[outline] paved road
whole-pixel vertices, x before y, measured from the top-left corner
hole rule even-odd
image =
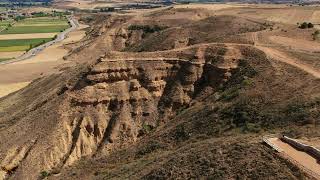
[[[30,50],[19,57],[15,59],[7,61],[0,62],[0,65],[13,63],[16,62],[25,60],[35,56],[46,48],[54,44],[62,41],[66,38],[69,33],[73,31],[79,27],[79,23],[78,22],[73,16],[68,16],[70,17],[67,17],[69,22],[70,22],[71,27],[69,28],[57,35],[56,39],[36,47]]]

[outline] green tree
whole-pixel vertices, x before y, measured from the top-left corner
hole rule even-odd
[[[308,23],[307,22],[303,22],[299,27],[299,28],[304,29],[308,28]]]

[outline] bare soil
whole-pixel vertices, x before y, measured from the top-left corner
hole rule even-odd
[[[0,40],[4,40],[17,39],[23,39],[40,38],[52,38],[58,33],[33,33],[29,34],[10,34],[0,35]]]
[[[14,58],[19,56],[23,54],[24,53],[26,52],[23,51],[18,51],[14,52],[0,52],[0,57],[3,58]]]

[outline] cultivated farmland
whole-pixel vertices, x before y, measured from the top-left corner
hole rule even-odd
[[[16,21],[11,20],[1,21],[0,24],[0,52],[24,52],[30,49],[52,40],[54,39],[55,35],[67,29],[70,25],[65,17],[38,17],[36,18],[28,18]],[[17,56],[11,57],[0,57],[3,59],[7,59],[16,58]],[[22,53],[15,53],[20,54]]]
[[[38,38],[34,39],[23,39],[5,40],[0,40],[0,52],[3,51],[3,52],[14,51],[18,50],[19,51],[24,51],[34,47],[52,40],[52,38]]]
[[[69,27],[66,25],[60,25],[58,26],[17,26],[10,28],[7,30],[1,32],[0,34],[21,34],[38,33],[47,33],[56,32],[60,32]]]
[[[15,24],[1,32],[0,34],[20,34],[39,33],[46,33],[59,32],[64,30],[68,28],[69,26],[66,19],[64,18],[60,19],[54,18],[29,18],[31,19],[26,19],[16,22]]]
[[[0,32],[8,27],[9,25],[12,21],[6,20],[2,21],[0,21]]]

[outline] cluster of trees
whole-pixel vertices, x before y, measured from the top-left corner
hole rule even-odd
[[[21,16],[20,15],[15,17],[14,19],[15,21],[19,21],[25,19],[26,17],[25,16]],[[11,26],[9,26],[10,28]],[[10,24],[10,25],[12,25]]]
[[[0,0],[1,4],[0,2],[0,7],[28,7],[32,6],[39,5],[49,6],[51,4],[51,0],[27,0],[29,1],[23,0]]]
[[[308,22],[304,22],[298,26],[300,27],[298,28],[304,29],[309,28],[313,28],[314,26],[311,22],[307,23]],[[299,23],[298,22],[298,24],[299,24]]]
[[[156,25],[152,26],[148,25],[130,25],[128,29],[131,30],[141,30],[145,33],[152,33],[164,30],[165,29],[169,27],[167,27]]]
[[[115,10],[115,8],[113,7],[107,7],[105,8],[100,8],[100,12],[114,12]]]

